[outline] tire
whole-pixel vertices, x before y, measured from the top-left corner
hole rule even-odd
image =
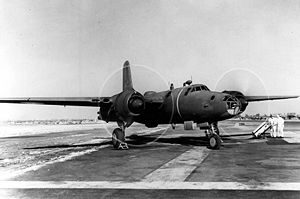
[[[221,138],[216,134],[212,134],[209,138],[209,147],[212,149],[216,150],[220,149],[221,145]]]
[[[114,129],[114,130],[112,134],[112,143],[114,148],[117,149],[119,148],[121,142],[125,142],[125,135],[123,131],[119,128],[118,128]]]

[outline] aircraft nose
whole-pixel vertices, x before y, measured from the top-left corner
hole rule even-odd
[[[225,97],[224,95],[223,101],[224,101],[226,105],[227,111],[230,115],[236,115],[240,113],[241,107],[241,102],[235,97],[231,95],[226,95]]]

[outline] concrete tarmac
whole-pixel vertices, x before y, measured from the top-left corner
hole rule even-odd
[[[110,144],[111,136],[108,132],[112,131],[115,126],[109,125],[107,131],[103,128],[88,130],[80,130],[56,133],[38,134],[27,136],[1,137],[0,142],[0,198],[200,198],[263,198],[300,198],[300,123],[292,122],[285,125],[286,137],[280,138],[251,139],[251,132],[260,124],[256,122],[238,122],[226,121],[220,123],[219,127],[223,138],[223,145],[220,150],[211,150],[207,148],[207,141],[203,133],[198,130],[184,131],[180,124],[174,130],[165,126],[154,129],[147,129],[141,125],[135,125],[129,128],[126,134],[130,149],[122,151],[114,150]]]

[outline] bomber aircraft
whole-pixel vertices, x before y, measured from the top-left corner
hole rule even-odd
[[[160,124],[172,124],[172,128],[177,124],[188,122],[192,122],[197,123],[200,129],[207,129],[208,142],[210,149],[219,149],[221,145],[221,139],[219,135],[218,122],[224,120],[235,117],[245,111],[249,102],[269,100],[275,100],[292,98],[296,98],[299,96],[245,96],[241,91],[224,91],[222,92],[210,91],[208,87],[202,84],[192,84],[190,80],[185,83],[183,87],[175,88],[172,85],[169,90],[159,92],[151,91],[147,91],[143,95],[135,90],[132,83],[130,64],[127,60],[123,66],[123,91],[110,97],[67,97],[15,98],[1,98],[0,103],[42,104],[47,105],[78,106],[84,106],[99,107],[98,115],[98,119],[108,122],[112,121],[117,123],[119,127],[112,132],[112,139],[113,147],[117,149],[128,149],[125,139],[125,129],[129,127],[133,122],[141,123],[150,128],[156,127]],[[191,125],[186,125],[186,130],[190,129]]]

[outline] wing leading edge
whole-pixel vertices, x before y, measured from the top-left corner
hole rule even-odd
[[[6,103],[25,104],[31,104],[50,105],[73,106],[82,106],[99,107],[103,101],[108,101],[111,99],[108,97],[49,97],[51,98],[45,97],[34,97],[32,98],[0,98],[0,103]]]
[[[286,99],[297,98],[300,96],[245,96],[245,100],[249,102],[261,101],[270,100],[277,100]]]

